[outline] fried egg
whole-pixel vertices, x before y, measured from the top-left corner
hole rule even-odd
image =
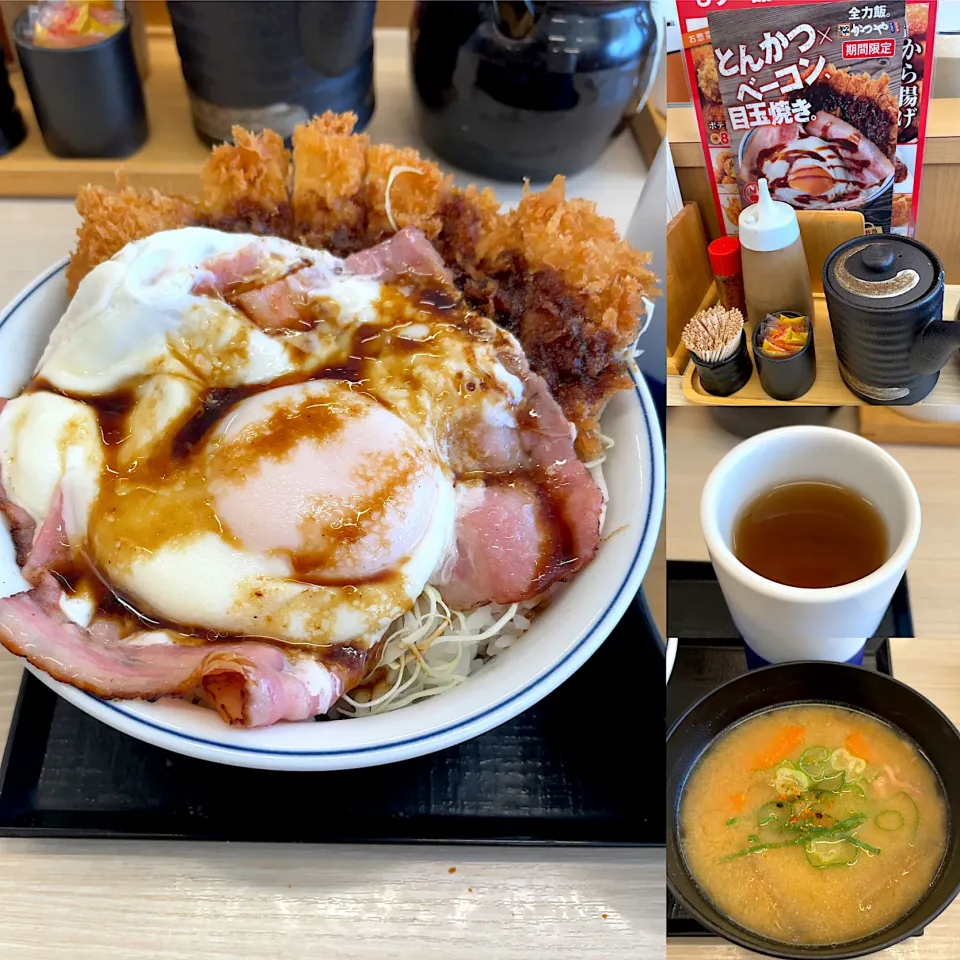
[[[104,586],[146,625],[204,637],[240,635],[299,645],[375,645],[390,623],[409,609],[453,545],[457,482],[494,449],[505,470],[524,454],[502,438],[514,435],[524,387],[512,358],[523,357],[518,342],[491,322],[423,302],[407,287],[349,273],[337,258],[280,240],[188,228],[160,233],[131,245],[87,275],[47,346],[30,387],[0,411],[0,474],[7,497],[41,526],[63,492],[63,520],[78,567],[60,603],[65,615],[85,626],[104,597]],[[209,264],[231,258],[263,287],[296,271],[315,320],[301,328],[264,329],[231,298],[209,290]]]

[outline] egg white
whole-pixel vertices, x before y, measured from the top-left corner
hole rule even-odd
[[[267,637],[295,644],[374,644],[391,622],[408,610],[449,554],[454,541],[456,464],[470,458],[456,448],[457,436],[475,425],[514,430],[525,386],[503,359],[523,354],[515,338],[481,318],[469,329],[403,300],[384,310],[385,286],[372,278],[349,275],[335,257],[276,239],[189,228],[157,234],[130,245],[87,275],[51,338],[37,369],[38,384],[69,394],[73,399],[42,389],[9,402],[0,414],[0,475],[9,498],[42,524],[61,485],[72,543],[91,557],[106,580],[147,614],[186,630]],[[349,360],[359,326],[372,329],[384,348],[379,359],[367,365],[361,382],[311,381],[281,388],[291,396],[318,400],[351,393],[377,408],[378,457],[416,456],[424,467],[397,489],[390,516],[398,531],[415,514],[415,535],[399,555],[388,542],[380,558],[368,542],[357,562],[390,571],[390,588],[347,574],[329,583],[304,580],[292,563],[287,533],[301,521],[297,497],[289,498],[290,515],[275,523],[275,542],[236,535],[227,522],[221,530],[191,529],[185,502],[184,528],[149,550],[113,540],[98,507],[119,470],[127,483],[143,486],[143,465],[164,451],[210,389],[272,385],[278,378],[306,377]],[[261,247],[281,276],[290,263],[309,263],[317,278],[317,294],[338,305],[336,316],[303,333],[268,334],[226,301],[194,291],[205,262],[253,245]],[[238,403],[208,436],[197,463],[211,503],[216,500],[217,457],[226,454],[239,420],[276,398],[274,389]],[[126,391],[133,397],[121,444],[108,452],[92,402]],[[323,457],[350,458],[349,444],[325,446],[305,435],[284,457],[310,450],[319,468],[305,481],[313,497],[333,496],[323,485]],[[149,519],[150,497],[176,494],[179,468],[171,461],[171,470],[148,473],[155,490],[141,491],[137,503]],[[61,610],[81,626],[90,623],[94,601],[82,592],[62,599]],[[0,590],[22,588],[4,564],[5,540],[0,529]],[[250,477],[269,476],[270,456],[250,467]],[[277,484],[302,483],[280,469],[275,475]]]

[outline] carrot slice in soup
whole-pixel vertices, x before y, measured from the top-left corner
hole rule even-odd
[[[849,752],[865,761],[870,762],[870,749],[867,741],[860,732],[855,731],[847,737],[845,744]]]
[[[754,757],[752,767],[757,770],[765,769],[771,767],[780,761],[787,758],[804,740],[805,730],[804,726],[790,726],[781,729],[774,740],[762,751]]]
[[[742,812],[746,802],[746,795],[742,793],[731,794],[729,799],[736,812]]]

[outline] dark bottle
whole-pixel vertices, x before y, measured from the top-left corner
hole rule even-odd
[[[356,113],[360,130],[368,124],[374,109],[373,64],[373,28],[376,0],[305,0],[296,3],[291,0],[170,0],[168,5],[185,80],[188,87],[195,130],[209,145],[230,139],[231,126],[239,125],[256,132],[269,127],[288,140],[295,126],[326,110]]]
[[[441,158],[466,170],[495,178],[546,180],[583,169],[597,159],[628,112],[635,111],[649,90],[658,57],[658,30],[648,2],[448,2],[444,0],[422,0],[417,5],[412,26],[412,67],[419,119],[424,139]]]

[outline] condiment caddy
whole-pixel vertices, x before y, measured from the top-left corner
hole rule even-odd
[[[757,371],[742,388],[727,396],[718,396],[707,390],[683,346],[668,358],[668,374],[682,374],[682,391],[686,402],[692,404],[765,406],[786,403],[820,406],[860,405],[868,401],[854,393],[844,380],[838,362],[831,319],[823,291],[824,264],[836,249],[865,236],[862,214],[852,211],[798,211],[797,218],[809,272],[813,306],[811,335],[814,357],[815,381],[808,391],[794,399],[779,399],[765,390]],[[678,286],[686,286],[684,301],[685,316],[678,315],[679,305],[668,313],[668,343],[678,343],[684,326],[698,309],[703,309],[719,302],[719,290],[707,251],[706,238],[700,255],[690,248],[696,238],[696,231],[675,231],[668,235],[668,259],[688,269],[682,274],[686,283],[670,286],[671,292]],[[945,349],[948,359],[936,385],[935,404],[960,403],[960,363]],[[956,296],[948,286],[942,314],[945,319],[953,318],[956,307]],[[757,344],[751,343],[751,359],[757,367]],[[863,241],[868,243],[890,241],[890,237],[878,237]],[[757,327],[748,320],[747,332],[752,337]],[[687,244],[685,250],[674,249],[679,242]],[[690,270],[690,264],[698,264],[698,270]],[[895,245],[902,238],[892,237]],[[944,346],[938,339],[936,346]]]

